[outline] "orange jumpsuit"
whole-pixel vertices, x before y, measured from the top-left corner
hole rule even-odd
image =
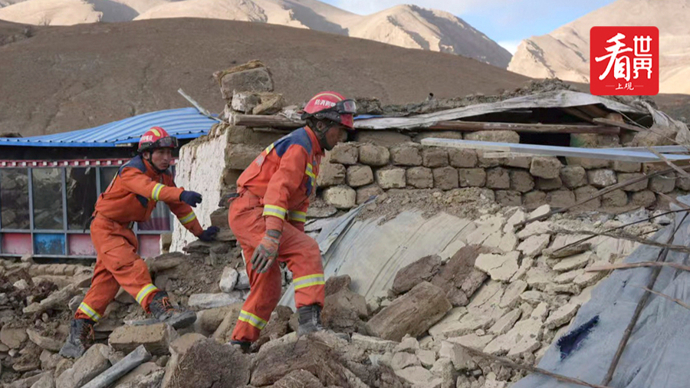
[[[324,305],[325,282],[320,251],[317,242],[303,232],[310,195],[315,189],[319,166],[323,152],[313,131],[307,127],[296,130],[267,147],[240,176],[237,182],[239,196],[231,203],[228,217],[230,226],[243,250],[251,291],[241,310],[239,318],[232,334],[232,340],[250,342],[256,341],[280,299],[282,283],[280,267],[276,262],[265,273],[259,274],[253,270],[250,260],[266,231],[266,218],[276,217],[284,221],[277,261],[286,262],[289,270],[293,273],[296,307],[314,304]]]
[[[152,298],[158,290],[153,284],[147,266],[138,254],[138,241],[131,228],[134,222],[143,222],[148,221],[158,201],[164,201],[185,227],[196,236],[200,235],[203,231],[191,207],[178,199],[184,189],[176,187],[171,173],[167,171],[159,175],[140,155],[123,165],[105,192],[100,195],[95,207],[94,216],[90,230],[93,243],[97,253],[97,260],[90,288],[75,315],[75,319],[90,319],[97,322],[103,315],[108,304],[113,300],[121,286],[148,312],[148,306]]]

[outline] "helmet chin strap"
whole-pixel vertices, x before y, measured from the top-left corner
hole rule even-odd
[[[153,163],[152,158],[152,151],[149,151],[149,157],[146,159],[154,170],[155,171],[159,174],[161,174],[165,171],[157,168],[157,166]]]
[[[326,138],[326,134],[332,127],[336,125],[336,123],[329,123],[325,121],[320,121],[327,127],[323,130],[318,130],[318,122],[314,122],[314,125],[309,127],[312,127],[322,149],[330,151],[335,147],[333,145],[329,145]]]

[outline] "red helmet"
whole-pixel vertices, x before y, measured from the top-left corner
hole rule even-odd
[[[306,105],[303,111],[302,119],[313,117],[317,119],[328,119],[343,125],[350,130],[354,130],[354,115],[356,112],[356,105],[354,100],[348,99],[336,92],[330,91],[326,91],[318,94],[311,99]]]
[[[178,147],[178,143],[177,138],[170,136],[163,128],[155,126],[149,129],[140,139],[138,148],[138,152],[141,153],[145,151],[152,151],[158,148],[174,148]]]

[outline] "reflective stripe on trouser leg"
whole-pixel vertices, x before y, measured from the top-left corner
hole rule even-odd
[[[300,277],[293,280],[294,289],[297,290],[309,287],[317,286],[321,286],[325,285],[325,278],[323,273],[319,274],[314,274]]]
[[[101,317],[101,315],[93,309],[87,304],[83,302],[79,306],[78,310],[84,314],[86,314],[89,318],[95,322],[98,322]]]
[[[143,306],[143,303],[147,296],[153,292],[158,290],[158,288],[152,284],[146,284],[137,294],[136,299],[137,303],[138,303]]]
[[[259,330],[263,330],[267,323],[265,320],[247,311],[241,310],[238,320],[249,324],[253,326]]]

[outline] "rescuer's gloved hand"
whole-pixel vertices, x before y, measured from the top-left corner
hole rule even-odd
[[[198,193],[193,191],[189,191],[185,190],[180,195],[180,201],[184,202],[193,207],[196,207],[197,204],[202,202],[202,195]]]
[[[250,261],[253,269],[258,273],[265,273],[273,264],[278,255],[281,232],[274,230],[267,230],[261,242],[254,252]]]
[[[219,228],[215,226],[211,226],[205,230],[199,235],[199,239],[206,242],[210,242],[214,240],[215,240],[216,236],[220,229]]]

